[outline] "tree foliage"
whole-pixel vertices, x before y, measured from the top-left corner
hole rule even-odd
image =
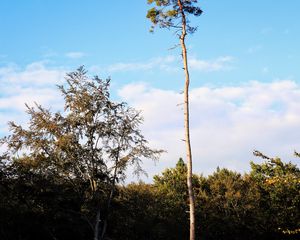
[[[272,223],[266,226],[266,231],[273,232],[281,232],[289,234],[297,234],[300,230],[300,211],[299,213],[300,205],[300,171],[298,167],[290,162],[285,164],[279,157],[271,158],[256,150],[253,154],[267,160],[262,164],[256,164],[251,161],[251,177],[255,179],[260,191],[263,196],[263,200],[261,203],[261,207],[265,209],[263,219],[268,219]]]

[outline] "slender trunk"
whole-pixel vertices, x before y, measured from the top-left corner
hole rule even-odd
[[[106,235],[107,223],[107,217],[108,219],[111,203],[115,190],[116,181],[118,166],[118,156],[115,165],[114,173],[113,178],[111,189],[109,197],[107,204],[107,211],[106,218],[105,218],[103,223],[102,230],[100,238],[100,240],[104,239],[105,233]]]
[[[182,4],[181,0],[178,0],[178,4],[180,9],[180,11],[182,18],[182,32],[180,38],[180,40],[182,51],[183,62],[185,75],[184,98],[184,114],[185,136],[186,149],[187,163],[187,182],[189,201],[189,206],[190,226],[190,240],[195,240],[195,201],[193,188],[192,181],[192,156],[190,139],[189,118],[189,85],[190,81],[189,74],[187,58],[187,52],[185,43],[186,31],[186,18],[184,13]]]
[[[104,218],[103,227],[102,225],[102,230],[100,240],[104,239],[105,233],[106,235],[107,225],[107,220],[109,213],[111,203],[115,189],[115,184],[113,184],[110,194],[108,201],[107,208],[107,215],[105,220]]]
[[[101,221],[100,214],[101,213],[100,206],[99,207],[99,208],[96,215],[96,221],[94,229],[94,240],[103,240],[106,233],[107,225],[107,219],[108,217],[111,204],[115,190],[115,184],[116,172],[115,170],[115,175],[113,181],[112,187],[110,193],[107,204],[107,212],[106,216],[102,221],[102,226],[100,225]]]
[[[96,221],[94,229],[94,240],[99,240],[99,235],[100,219],[100,206],[99,208],[96,215]]]

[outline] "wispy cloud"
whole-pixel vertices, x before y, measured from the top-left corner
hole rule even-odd
[[[69,52],[65,54],[65,56],[71,59],[79,59],[86,56],[86,53],[82,52]]]
[[[190,66],[192,70],[196,70],[206,72],[212,72],[228,70],[232,69],[232,65],[231,65],[233,61],[234,60],[232,56],[222,56],[224,57],[219,57],[215,59],[211,60],[204,60],[193,58],[192,57],[189,61]]]
[[[247,49],[247,53],[252,54],[253,54],[260,51],[263,47],[262,45],[255,45],[253,46],[252,46]]]
[[[167,71],[177,71],[176,64],[179,60],[179,58],[174,57],[176,56],[169,55],[169,56],[153,58],[144,62],[122,62],[116,63],[99,69],[112,73],[117,72],[139,71],[151,70],[156,69]],[[95,66],[94,66],[94,69],[100,68]]]
[[[48,59],[53,58],[59,56],[59,54],[54,51],[50,50],[46,51],[43,55],[43,58]]]
[[[266,66],[262,68],[262,73],[265,74],[269,73],[270,69],[269,71],[269,67]]]
[[[145,63],[137,63],[139,62],[133,63],[120,63],[122,62],[111,65],[107,67],[107,71],[112,72],[117,72],[130,71],[134,71],[147,70],[152,69],[154,64],[153,62]]]
[[[16,85],[14,86],[37,85],[44,85],[48,84],[53,85],[58,82],[62,82],[65,70],[57,68],[53,69],[46,67],[46,62],[35,62],[28,65],[24,68],[21,68],[16,65],[11,65],[0,68],[0,86],[3,87]]]
[[[91,67],[91,71],[105,71],[110,73],[119,72],[139,71],[154,70],[158,70],[172,72],[177,72],[182,69],[181,65],[182,65],[180,56],[168,55],[170,56],[160,57],[155,58],[142,62],[121,62],[113,64],[103,67],[95,66]],[[228,70],[233,69],[231,65],[234,58],[230,56],[225,56],[223,57],[219,57],[215,59],[210,60],[206,60],[198,59],[194,57],[190,58],[189,63],[192,70],[196,71],[211,72]]]

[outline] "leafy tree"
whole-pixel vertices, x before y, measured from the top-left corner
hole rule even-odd
[[[187,177],[187,167],[181,157],[175,167],[166,169],[159,175],[155,175],[153,179],[154,181],[154,186],[157,191],[158,195],[161,196],[161,203],[162,207],[161,211],[164,217],[163,219],[164,225],[168,230],[169,234],[167,235],[169,239],[187,239],[188,235],[188,219],[186,213],[188,210],[187,204],[188,200],[188,195],[186,179]]]
[[[153,184],[158,193],[161,198],[161,202],[163,205],[162,212],[165,217],[164,221],[169,233],[169,239],[187,239],[189,234],[188,217],[185,213],[189,210],[187,205],[189,197],[188,198],[187,181],[187,166],[181,157],[174,168],[169,168],[164,171],[159,175],[155,175],[153,179],[154,180]],[[198,194],[200,187],[200,182],[201,178],[193,173],[193,186],[196,194]],[[196,207],[198,207],[196,202]]]
[[[147,14],[147,18],[149,18],[152,23],[151,31],[153,31],[154,27],[158,25],[159,27],[164,28],[171,29],[175,29],[180,42],[182,52],[183,66],[184,71],[185,75],[184,96],[184,113],[185,133],[185,137],[187,160],[187,182],[189,199],[190,227],[190,240],[195,240],[195,202],[193,189],[192,182],[192,155],[190,139],[189,116],[189,89],[190,79],[188,65],[188,59],[186,46],[185,42],[187,34],[195,32],[196,28],[190,25],[188,18],[189,15],[196,16],[201,16],[202,10],[196,5],[198,1],[196,0],[148,0],[148,4],[156,3],[154,4],[157,6],[150,9]]]
[[[227,169],[218,169],[204,181],[204,190],[198,194],[197,199],[201,199],[204,208],[203,213],[203,221],[202,225],[207,231],[202,235],[204,239],[254,239],[258,238],[256,219],[256,210],[257,202],[260,196],[255,186],[253,181],[251,181],[247,175],[243,176],[236,172],[231,171]]]
[[[76,71],[68,74],[66,78],[66,86],[58,86],[65,100],[64,113],[58,112],[54,113],[37,104],[33,107],[26,106],[30,118],[28,129],[13,122],[9,123],[11,134],[0,141],[7,145],[7,151],[3,154],[2,159],[6,164],[17,163],[25,169],[27,173],[37,174],[54,181],[67,181],[73,185],[77,192],[87,199],[85,208],[93,209],[91,216],[85,217],[94,233],[94,240],[103,239],[106,231],[109,212],[117,183],[125,179],[125,172],[128,166],[133,166],[137,174],[143,172],[140,163],[143,158],[157,159],[161,151],[149,148],[146,141],[139,128],[142,118],[139,112],[129,107],[124,103],[113,102],[110,98],[109,88],[110,80],[103,80],[95,76],[92,80],[88,76],[82,66]],[[77,183],[82,180],[89,183],[84,190],[80,189]],[[85,215],[84,206],[81,214]]]
[[[0,239],[10,240],[18,238],[26,240],[45,239],[82,239],[85,237],[93,237],[89,228],[80,212],[84,196],[79,195],[70,181],[61,179],[59,181],[49,176],[47,178],[41,174],[32,171],[22,164],[18,162],[14,162],[13,164],[0,167],[0,235]],[[75,182],[78,190],[85,183],[80,180]]]
[[[166,226],[161,209],[163,208],[162,200],[162,196],[157,192],[152,184],[146,184],[142,182],[137,183],[132,183],[125,186],[118,186],[118,193],[115,198],[114,205],[114,210],[111,216],[114,223],[114,227],[108,235],[113,239],[136,240],[142,239],[147,240],[167,239],[165,233],[169,230]]]
[[[153,179],[154,181],[154,185],[159,191],[166,192],[173,195],[175,194],[178,196],[174,196],[174,200],[181,200],[186,201],[187,195],[186,179],[187,171],[187,167],[182,158],[180,158],[177,163],[175,168],[169,168],[164,171],[161,175],[155,175]]]
[[[299,211],[300,207],[300,171],[298,167],[290,162],[285,164],[279,157],[273,158],[269,157],[258,151],[254,151],[254,155],[262,158],[266,160],[264,163],[260,164],[251,163],[251,177],[256,180],[261,192],[261,198],[260,205],[264,214],[263,219],[267,220],[265,232],[270,232],[280,237],[280,233],[293,235],[298,237],[300,233],[299,227],[300,225],[300,215]]]

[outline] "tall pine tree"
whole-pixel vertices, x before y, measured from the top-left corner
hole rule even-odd
[[[187,165],[187,182],[189,199],[190,229],[190,240],[195,240],[195,202],[193,189],[192,182],[192,156],[190,136],[189,117],[189,88],[190,80],[188,64],[188,58],[187,54],[186,43],[185,43],[187,34],[191,34],[195,32],[197,28],[190,25],[189,23],[188,16],[201,16],[202,11],[197,5],[197,0],[148,0],[148,4],[155,4],[155,7],[148,10],[147,17],[152,23],[151,31],[153,31],[155,26],[159,26],[160,28],[175,29],[180,42],[182,52],[183,66],[184,71],[185,75],[184,94],[184,114],[185,136],[186,149]]]

